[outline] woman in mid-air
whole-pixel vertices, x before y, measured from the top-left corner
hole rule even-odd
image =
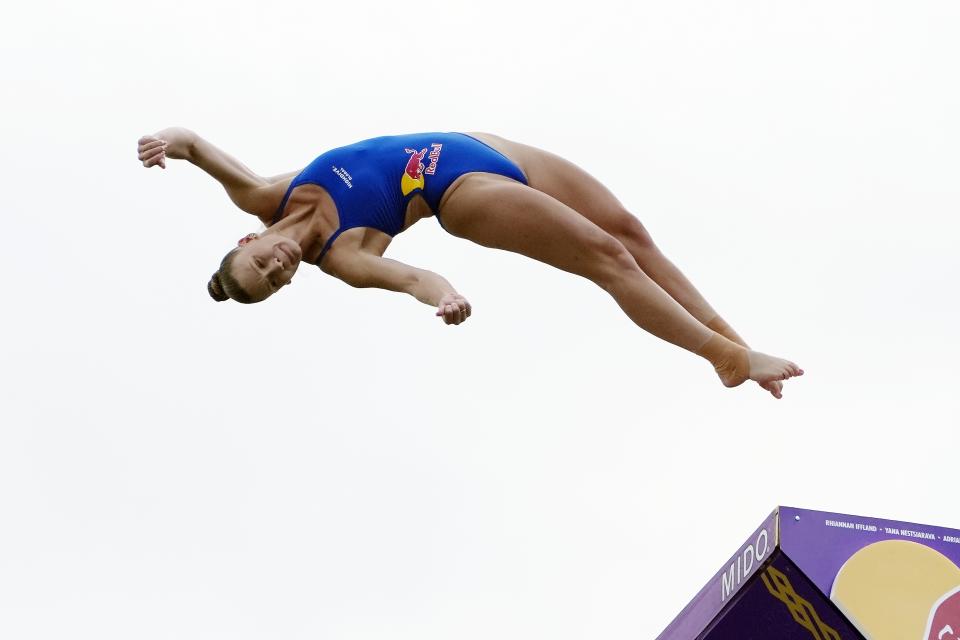
[[[542,150],[484,133],[430,133],[380,137],[325,152],[303,170],[267,179],[258,175],[187,128],[169,128],[139,139],[138,156],[144,167],[166,166],[166,159],[187,159],[219,181],[237,207],[259,218],[268,229],[245,237],[224,257],[207,290],[216,301],[231,298],[243,304],[262,301],[290,282],[302,260],[356,287],[376,287],[406,293],[435,308],[446,324],[460,324],[472,314],[470,305],[443,276],[383,257],[392,237],[421,219],[435,215],[447,232],[485,246],[516,252],[593,281],[608,292],[637,326],[710,361],[725,386],[736,386],[751,378],[779,399],[783,380],[804,373],[795,363],[754,351],[717,313],[673,263],[661,253],[642,224],[602,184],[574,164]]]

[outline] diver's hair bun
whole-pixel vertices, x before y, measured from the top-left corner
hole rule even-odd
[[[207,285],[207,290],[212,299],[219,302],[228,300],[229,296],[225,293],[221,279],[220,273],[219,271],[214,273]]]

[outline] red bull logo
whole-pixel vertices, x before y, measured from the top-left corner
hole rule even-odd
[[[442,148],[442,144],[432,142],[429,153],[426,147],[420,150],[405,148],[405,152],[410,155],[401,180],[401,190],[404,196],[408,195],[414,191],[424,189],[425,185],[424,175],[433,175],[436,171]],[[423,164],[426,156],[429,160],[429,165]]]
[[[401,182],[401,190],[404,196],[408,195],[415,190],[424,188],[425,181],[423,177],[425,166],[422,161],[427,152],[426,147],[419,151],[412,149],[406,148],[405,153],[410,154]]]
[[[436,170],[442,148],[442,144],[438,143],[432,143],[429,155],[430,162],[428,167],[424,171],[426,174],[433,175]]]

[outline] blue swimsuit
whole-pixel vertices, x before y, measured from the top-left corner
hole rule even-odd
[[[285,205],[293,189],[304,184],[317,184],[329,193],[337,208],[340,226],[327,240],[316,262],[320,262],[338,236],[346,230],[358,227],[375,228],[393,237],[403,230],[407,205],[415,195],[421,194],[434,214],[438,214],[439,203],[446,189],[461,175],[471,172],[486,172],[504,175],[527,185],[526,178],[518,166],[499,152],[482,142],[463,133],[425,133],[374,138],[329,151],[319,156],[293,179],[271,223],[275,223],[283,217]]]

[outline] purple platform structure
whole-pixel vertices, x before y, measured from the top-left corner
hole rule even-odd
[[[656,640],[960,640],[960,531],[917,524],[784,507],[775,510]]]

